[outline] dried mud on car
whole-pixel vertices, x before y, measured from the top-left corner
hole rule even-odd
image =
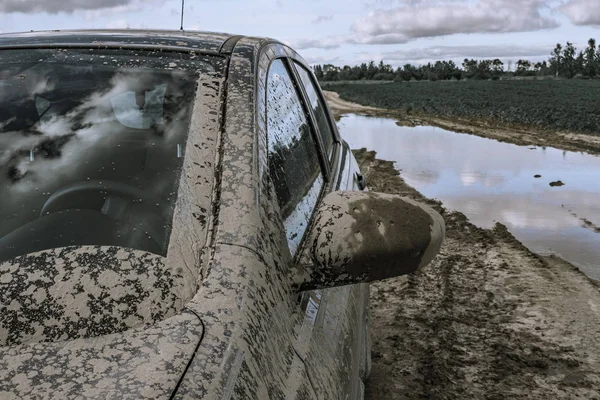
[[[491,230],[480,229],[469,222],[462,213],[446,211],[441,203],[425,198],[403,181],[391,162],[376,159],[376,153],[360,149],[355,154],[371,190],[403,195],[430,204],[443,215],[447,226],[447,237],[439,255],[431,264],[414,274],[373,284],[371,290],[373,357],[372,373],[366,387],[366,399],[600,399],[600,292],[597,284],[567,262],[555,257],[541,257],[531,252],[513,237],[504,225],[498,224]]]

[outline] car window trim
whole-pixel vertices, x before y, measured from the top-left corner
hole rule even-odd
[[[269,82],[268,77],[269,71],[273,62],[281,60],[288,73],[293,84],[296,88],[296,94],[310,126],[312,137],[317,149],[321,173],[323,177],[323,184],[321,189],[315,206],[313,209],[306,228],[294,254],[290,254],[293,260],[298,260],[303,253],[310,228],[313,224],[316,211],[324,196],[331,191],[332,184],[337,180],[331,175],[328,163],[329,161],[324,157],[321,142],[314,136],[319,136],[315,129],[316,123],[308,105],[304,92],[297,92],[304,87],[298,84],[299,77],[293,66],[290,57],[285,56],[277,56],[269,59],[268,66],[266,69],[265,94],[268,89]],[[265,118],[268,118],[268,105],[267,107],[268,96],[265,95]],[[266,131],[267,139],[267,146],[269,140],[268,135],[268,131]]]
[[[273,62],[278,59],[284,59],[283,62],[288,70],[292,68],[290,75],[293,80],[294,85],[300,86],[303,91],[303,85],[298,85],[299,77],[295,68],[291,63],[296,62],[303,66],[307,66],[306,62],[294,51],[288,47],[280,43],[269,42],[264,44],[261,48],[258,55],[256,73],[257,81],[264,79],[264,88],[257,85],[256,89],[264,91],[265,95],[261,103],[264,108],[262,111],[257,105],[255,109],[267,120],[267,99],[266,92],[268,89],[268,72]],[[344,166],[340,165],[343,151],[343,145],[336,124],[333,124],[334,141],[333,156],[330,163],[324,156],[322,150],[319,156],[324,182],[317,204],[320,204],[323,198],[326,194],[339,189],[340,183],[339,175]],[[308,103],[303,92],[297,93],[300,101],[305,112],[309,117],[309,123],[313,131],[313,135],[320,135],[320,132],[315,128],[316,124]],[[301,256],[306,244],[307,235],[305,234],[298,247],[297,252],[291,257],[297,261]],[[325,103],[328,116],[331,122],[335,120],[329,106]],[[315,208],[311,215],[307,229],[310,229],[314,220]],[[319,96],[323,99],[321,87],[318,86]],[[268,132],[265,130],[266,139],[268,144]],[[324,165],[329,167],[324,171]]]
[[[333,145],[331,165],[331,170],[332,178],[328,184],[327,191],[328,193],[339,189],[341,182],[341,173],[343,170],[344,160],[342,160],[343,157],[342,144],[338,142],[334,142]]]
[[[292,59],[295,68],[304,68],[307,73],[312,84],[314,88],[318,98],[325,107],[324,108],[333,140],[333,143],[338,143],[341,141],[338,132],[334,123],[331,122],[335,120],[329,109],[328,104],[323,95],[322,90],[311,69],[306,67],[303,63],[295,59]],[[301,78],[298,76],[301,82],[302,82]]]
[[[339,189],[340,180],[338,177],[343,168],[341,164],[342,148],[343,148],[339,132],[335,123],[335,119],[322,93],[322,89],[316,80],[310,68],[307,67],[303,61],[293,57],[289,57],[298,81],[302,83],[302,92],[306,100],[308,97],[304,84],[298,73],[297,68],[303,68],[307,71],[312,84],[319,99],[324,106],[325,110],[333,140],[332,147],[332,154],[330,160],[326,158],[323,144],[321,138],[322,136],[318,126],[315,130],[321,144],[321,151],[324,155],[324,157],[329,166],[330,178],[326,183],[327,185],[326,193]],[[308,106],[309,111],[316,124],[316,117],[312,107]],[[306,104],[310,105],[310,100]]]
[[[299,98],[303,109],[311,127],[313,139],[316,145],[319,159],[324,179],[324,186],[328,188],[331,180],[331,170],[330,161],[324,150],[324,146],[322,140],[317,124],[316,119],[309,102],[304,85],[293,64],[295,62],[289,57],[280,57],[272,60],[271,63],[276,60],[282,60],[296,89],[296,93]]]

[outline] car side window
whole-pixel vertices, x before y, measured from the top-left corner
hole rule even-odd
[[[327,154],[328,159],[331,159],[333,151],[333,145],[334,137],[328,114],[321,98],[318,94],[319,90],[311,76],[311,75],[302,65],[295,63],[299,75],[301,79],[310,102],[310,105],[313,110],[326,154]]]
[[[324,180],[319,161],[318,150],[311,127],[292,79],[282,60],[278,59],[273,62],[268,70],[266,103],[267,115],[268,153],[269,173],[274,184],[277,198],[281,211],[290,252],[294,256],[306,231],[323,186]]]

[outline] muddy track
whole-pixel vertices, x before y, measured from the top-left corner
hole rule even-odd
[[[426,199],[402,180],[391,162],[376,159],[375,153],[363,149],[354,151],[371,190],[401,194],[430,204],[444,216],[447,226],[447,237],[438,257],[432,263],[415,274],[374,284],[371,291],[373,350],[373,368],[366,392],[366,399],[600,399],[600,291],[595,283],[567,262],[553,257],[541,257],[531,252],[513,237],[503,225],[497,224],[493,230],[480,229],[469,222],[462,213],[446,211],[439,202]]]
[[[415,113],[409,114],[400,111],[375,108],[354,103],[341,99],[338,93],[324,90],[325,97],[337,119],[344,113],[350,112],[355,113],[373,115],[396,119],[399,126],[417,126],[421,125],[434,126],[447,130],[459,133],[470,134],[509,143],[526,146],[553,147],[569,151],[585,152],[593,154],[600,154],[600,136],[596,136],[567,132],[557,132],[546,130],[538,130],[525,126],[502,126],[482,119],[450,118]]]

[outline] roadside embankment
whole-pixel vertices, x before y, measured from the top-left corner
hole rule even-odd
[[[372,115],[396,119],[398,124],[404,126],[411,126],[426,125],[439,127],[443,129],[460,133],[470,134],[519,145],[548,146],[570,151],[581,151],[593,154],[600,154],[600,137],[586,134],[562,131],[543,130],[521,125],[504,126],[479,118],[452,118],[436,116],[413,112],[409,114],[401,110],[390,110],[361,105],[343,100],[337,92],[324,91],[325,96],[337,119],[344,113],[355,113]]]

